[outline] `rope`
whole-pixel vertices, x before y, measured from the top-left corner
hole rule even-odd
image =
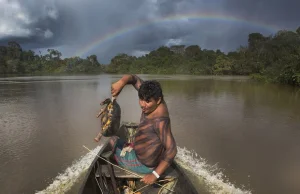
[[[146,185],[140,188],[134,192],[132,193],[135,194],[139,192],[139,191],[151,185]]]
[[[96,156],[110,164],[118,168],[120,168],[120,169],[125,171],[136,176],[140,178],[144,178],[143,177],[135,173],[123,168],[119,166],[114,164],[102,157],[97,154],[96,155]],[[90,149],[83,145],[83,147],[89,151],[90,152],[92,152]],[[161,185],[155,182],[154,184],[156,184],[161,187],[163,188],[163,186],[164,185]],[[168,190],[172,192],[176,192],[167,188],[164,188],[164,189]]]
[[[98,186],[102,193],[103,193],[102,188],[100,186],[98,181],[96,177],[94,177],[96,181]]]
[[[162,194],[161,193],[163,189],[167,189],[166,186],[172,182],[175,180],[173,180],[169,182],[164,184],[159,191],[158,194]]]

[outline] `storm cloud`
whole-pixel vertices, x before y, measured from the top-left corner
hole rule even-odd
[[[276,30],[283,29],[295,30],[300,24],[300,13],[298,9],[300,5],[300,1],[294,0],[281,1],[277,0],[213,0],[209,1],[197,0],[118,0],[87,0],[83,1],[75,0],[0,0],[0,45],[4,45],[11,40],[19,42],[23,48],[37,51],[49,48],[56,48],[61,51],[64,58],[80,54],[82,58],[95,53],[100,61],[106,63],[114,56],[119,53],[125,53],[135,55],[140,55],[164,45],[168,46],[176,44],[190,45],[196,44],[205,49],[219,49],[225,52],[235,49],[247,43],[248,34],[252,32],[259,32],[265,35],[275,34]],[[188,17],[192,15],[207,15],[206,19],[202,18]],[[230,20],[225,18],[236,18],[236,20]],[[171,18],[165,21],[161,18]]]

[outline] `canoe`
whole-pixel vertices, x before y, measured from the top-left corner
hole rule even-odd
[[[184,171],[176,162],[175,159],[173,162],[165,172],[157,181],[155,184],[149,185],[145,185],[143,182],[139,181],[144,175],[133,172],[118,166],[114,159],[108,143],[109,138],[103,137],[100,142],[103,146],[93,160],[84,178],[81,186],[79,190],[79,194],[108,194],[112,193],[127,194],[137,193],[138,194],[168,194],[179,193],[192,194],[197,192],[193,184]],[[119,137],[130,143],[137,129],[138,123],[123,122],[116,134]]]

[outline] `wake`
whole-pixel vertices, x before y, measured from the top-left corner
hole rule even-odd
[[[197,156],[197,154],[190,151],[184,148],[178,147],[178,151],[177,155],[175,159],[178,164],[187,171],[195,177],[197,182],[195,186],[199,188],[204,189],[209,193],[250,194],[250,191],[244,190],[237,188],[232,184],[225,181],[221,172],[215,173],[213,172],[214,167],[208,165],[203,158]],[[41,191],[36,192],[36,194],[58,194],[70,192],[70,191],[75,184],[80,184],[80,178],[82,178],[94,159],[95,155],[99,152],[103,145],[100,145],[76,161],[61,174],[59,174],[47,188]]]
[[[36,194],[58,194],[67,193],[74,185],[78,183],[78,181],[88,169],[95,157],[103,146],[104,145],[99,145],[94,149],[90,152],[89,152],[78,160],[74,162],[71,166],[66,169],[64,173],[58,175],[50,185],[44,190],[36,192]]]
[[[201,190],[207,190],[205,191],[209,193],[236,194],[249,194],[252,192],[245,190],[243,190],[239,188],[237,188],[232,184],[229,182],[225,181],[224,176],[221,172],[218,172],[214,173],[214,171],[219,171],[215,167],[208,165],[205,160],[197,155],[197,153],[194,153],[184,148],[182,148],[178,147],[178,151],[177,155],[175,159],[177,163],[191,174],[197,178],[196,183],[197,181],[196,187],[200,188],[201,186]]]

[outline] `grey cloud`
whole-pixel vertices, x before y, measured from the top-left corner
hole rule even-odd
[[[4,20],[3,24],[10,28],[14,31],[23,30],[30,32],[29,34],[20,34],[17,36],[13,33],[6,35],[0,36],[0,44],[4,44],[11,40],[15,40],[29,48],[36,47],[51,45],[60,45],[62,39],[68,40],[68,37],[66,31],[71,30],[69,25],[72,24],[71,18],[67,16],[69,16],[67,11],[63,11],[63,7],[57,7],[54,1],[50,1],[42,0],[40,1],[26,0],[18,1],[8,1],[3,5],[3,9],[6,9],[6,14],[4,11],[0,14]],[[19,14],[23,17],[28,19],[26,20],[17,20],[14,16]],[[12,6],[18,8],[17,10],[12,8]],[[75,32],[77,31],[73,30]]]
[[[231,13],[238,15],[244,16],[246,18],[251,18],[276,24],[283,27],[295,29],[295,25],[300,25],[300,13],[299,9],[300,5],[300,0],[285,0],[287,1],[279,0],[245,0],[241,1],[237,0],[226,0],[222,2],[224,6],[223,8],[226,12]]]
[[[112,0],[108,1],[104,0],[66,0],[62,1],[54,0],[18,0],[17,2],[20,6],[20,13],[24,13],[25,19],[21,14],[19,19],[12,20],[11,17],[6,16],[8,25],[22,29],[17,36],[13,34],[2,36],[0,31],[0,44],[6,44],[7,41],[13,39],[21,43],[25,48],[34,49],[53,47],[61,48],[63,52],[63,56],[74,54],[83,47],[102,37],[108,36],[123,29],[129,29],[128,33],[121,34],[106,41],[84,54],[96,54],[101,61],[107,62],[118,53],[139,53],[155,49],[168,43],[170,39],[181,40],[180,43],[185,45],[198,44],[203,48],[212,49],[220,49],[224,51],[234,50],[238,47],[247,43],[247,37],[250,32],[260,32],[266,34],[271,33],[267,29],[240,23],[216,21],[179,21],[150,23],[158,18],[166,17],[170,15],[196,13],[212,13],[229,15],[247,20],[259,21],[263,23],[276,25],[285,28],[295,29],[300,23],[299,1],[293,0],[282,1],[276,0],[242,0],[212,0],[210,1],[198,0]],[[0,10],[7,8],[5,3]],[[26,22],[27,15],[29,20]],[[29,36],[26,32],[30,32]]]
[[[187,2],[183,0],[160,0],[162,1],[157,1],[157,4],[156,5],[158,9],[158,12],[162,15],[169,15],[177,12],[181,9],[178,5],[183,2]]]
[[[160,41],[164,41],[166,39],[176,39],[188,35],[189,33],[190,28],[183,28],[184,25],[174,23],[172,24],[160,24],[160,26],[154,25],[150,25],[134,32],[134,34],[136,38],[134,39],[134,43],[138,45],[141,44],[148,44],[152,42],[154,42],[158,40]]]

